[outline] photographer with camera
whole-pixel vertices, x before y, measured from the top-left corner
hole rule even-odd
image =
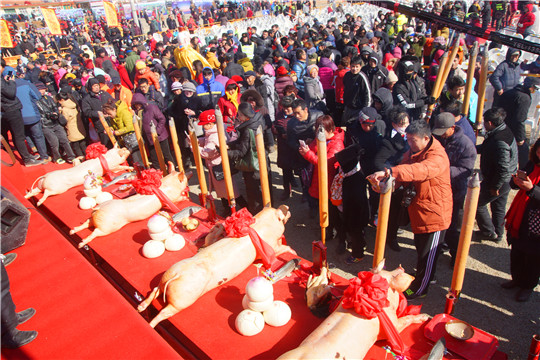
[[[427,293],[430,282],[434,278],[437,260],[440,253],[440,247],[444,240],[445,233],[451,223],[452,211],[452,192],[450,178],[450,163],[445,150],[438,140],[433,137],[428,123],[424,121],[414,121],[406,129],[406,136],[410,149],[404,156],[401,164],[372,174],[367,178],[373,185],[375,189],[379,189],[379,183],[386,178],[391,175],[407,189],[402,204],[407,207],[418,257],[416,269],[415,279],[404,293],[405,297],[409,299],[424,297]]]

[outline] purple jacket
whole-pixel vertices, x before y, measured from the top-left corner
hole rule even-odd
[[[338,70],[337,69],[337,65],[332,61],[329,58],[323,57],[322,56],[319,62],[319,68],[327,67],[332,69],[334,71]]]
[[[167,121],[165,117],[159,108],[154,104],[148,103],[147,99],[143,95],[139,93],[134,93],[132,100],[132,105],[137,104],[143,105],[143,111],[142,126],[143,132],[145,139],[149,144],[153,144],[153,141],[151,133],[151,123],[155,124],[158,136],[159,142],[166,140],[169,136],[167,128]]]
[[[220,83],[225,87],[226,87],[227,82],[229,79],[229,78],[225,76],[220,74],[221,75],[215,76],[215,81],[216,81]]]
[[[293,85],[294,87],[294,82],[290,76],[278,76],[280,77],[276,77],[275,84],[275,88],[278,94],[280,99],[284,96],[284,90],[287,85]]]

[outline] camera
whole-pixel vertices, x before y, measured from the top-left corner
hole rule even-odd
[[[401,206],[405,208],[407,208],[412,202],[412,201],[417,194],[413,184],[410,185],[404,189],[403,197],[401,201]]]

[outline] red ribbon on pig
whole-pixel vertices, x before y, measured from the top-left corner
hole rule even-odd
[[[86,149],[86,159],[93,159],[98,158],[102,167],[103,171],[103,175],[108,181],[112,181],[113,176],[112,175],[107,162],[103,155],[108,151],[106,147],[102,144],[98,142],[90,145]]]
[[[358,273],[358,277],[349,280],[350,285],[344,292],[342,299],[342,305],[344,309],[353,308],[356,313],[369,319],[378,317],[380,322],[381,327],[387,336],[389,342],[396,353],[402,354],[405,350],[405,346],[396,328],[388,316],[383,309],[391,304],[387,298],[389,286],[388,281],[380,275],[367,271]]]
[[[162,172],[160,170],[152,169],[143,170],[138,173],[136,179],[132,181],[132,184],[137,193],[144,195],[156,195],[162,204],[163,205],[169,207],[169,209],[175,213],[181,212],[180,210],[159,188],[161,185]]]
[[[264,241],[260,237],[256,231],[249,226],[255,223],[255,219],[252,215],[245,207],[230,216],[225,220],[224,226],[228,237],[240,238],[248,234],[258,254],[260,257],[265,268],[270,269],[272,264],[276,259],[274,249]]]

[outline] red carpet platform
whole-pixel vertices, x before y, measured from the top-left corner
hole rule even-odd
[[[252,266],[236,278],[204,295],[193,305],[158,325],[156,329],[182,357],[204,359],[274,359],[283,353],[298,346],[304,338],[320,324],[321,320],[312,315],[305,305],[304,294],[305,289],[296,282],[283,280],[274,285],[274,299],[285,301],[292,308],[292,320],[283,327],[275,328],[267,325],[260,334],[250,337],[245,337],[237,333],[234,327],[235,318],[242,309],[241,303],[246,283],[256,275],[256,268]],[[115,338],[111,334],[116,326],[125,326],[127,317],[132,313],[137,319],[127,323],[142,323],[142,327],[154,336],[147,335],[146,341],[136,341],[133,349],[146,344],[153,348],[165,343],[135,312],[134,308],[159,282],[162,275],[171,265],[196,253],[197,249],[195,242],[206,234],[211,225],[208,221],[206,211],[202,210],[194,216],[202,221],[200,227],[192,233],[182,232],[189,244],[179,252],[167,252],[157,259],[146,259],[141,254],[142,245],[149,239],[145,220],[130,224],[114,234],[94,239],[81,253],[103,274],[132,305],[125,301],[123,310],[113,315],[89,317],[89,324],[97,322],[106,329],[102,333],[95,331],[72,331],[65,337],[72,347],[77,347],[79,342],[91,342],[105,334],[109,334],[114,341],[96,340],[96,349],[112,348],[111,353],[117,354],[116,343],[130,342],[133,335],[117,333]],[[76,257],[77,249],[68,244],[67,237],[74,246],[91,231],[85,230],[73,236],[67,235],[70,228],[77,226],[89,217],[90,211],[80,210],[77,205],[82,193],[82,186],[61,195],[51,196],[39,209],[67,238],[60,238]],[[424,324],[409,327],[402,334],[405,343],[410,347],[409,359],[418,359],[432,347],[423,334]],[[26,169],[17,166],[8,170],[3,166],[2,179],[13,179],[20,191],[29,187],[36,177],[44,173],[44,169]],[[70,296],[65,294],[63,299],[69,299],[68,306],[95,315],[95,311],[89,309],[86,298],[79,300],[79,293],[88,296],[88,291],[77,290]],[[61,283],[67,275],[57,272],[56,264],[51,264],[50,276],[55,276],[54,280],[40,281],[48,291],[58,287],[49,285]],[[374,346],[366,359],[385,359],[387,354],[382,348],[386,343],[382,342]],[[162,296],[144,314],[149,321],[162,306]],[[78,319],[76,314],[65,316],[60,309],[48,308],[55,316],[67,319]],[[88,280],[89,275],[72,269],[71,274],[72,278]],[[35,287],[26,285],[25,291],[39,298],[42,293]],[[20,309],[37,305],[33,302],[18,303],[15,293],[14,298]],[[94,358],[96,353],[83,353],[75,358]],[[170,358],[170,356],[153,353],[146,356],[152,358]],[[91,325],[82,324],[87,318],[82,318],[76,322],[81,329]],[[29,322],[27,329],[34,328],[40,330],[37,323]],[[34,243],[44,232],[32,233]],[[29,284],[21,280],[12,279],[14,284]],[[191,205],[190,201],[178,204],[180,208]],[[293,257],[288,255],[280,259],[282,263]],[[7,272],[14,272],[16,266],[11,264]],[[493,359],[504,359],[499,352]],[[40,354],[36,353],[36,358],[48,358]],[[92,304],[100,302],[92,296]],[[139,326],[131,325],[129,330],[133,330]],[[49,322],[45,327],[54,327]],[[118,354],[115,358],[126,358]],[[20,250],[29,247],[30,242]],[[85,334],[82,340],[79,332]],[[46,254],[48,250],[39,249]],[[58,351],[55,342],[54,351]]]
[[[14,250],[18,255],[17,259],[6,268],[11,281],[11,293],[18,311],[31,307],[36,308],[37,314],[26,323],[18,327],[21,330],[37,330],[39,334],[33,342],[19,349],[2,349],[2,359],[146,359],[150,358],[179,359],[180,355],[155,332],[147,324],[108,281],[103,278],[94,267],[81,257],[78,251],[28,202],[6,178],[2,176],[2,185],[20,199],[22,203],[30,209],[31,215],[26,244]]]

